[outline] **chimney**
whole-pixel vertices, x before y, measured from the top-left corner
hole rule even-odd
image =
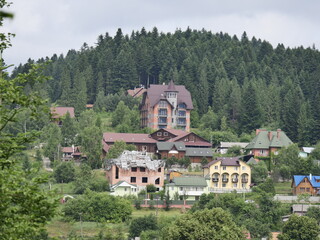
[[[268,131],[268,137],[270,142],[272,139],[272,135],[273,137],[272,131]]]
[[[281,129],[277,129],[277,138],[280,139],[280,135]]]
[[[75,150],[74,145],[72,145],[72,151],[74,154]]]
[[[312,180],[312,174],[310,172],[309,178],[311,182]]]

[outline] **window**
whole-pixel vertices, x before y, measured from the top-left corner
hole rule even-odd
[[[140,167],[140,172],[145,172],[146,171],[145,167]]]
[[[306,188],[306,192],[310,192],[310,188]]]
[[[119,179],[119,169],[120,168],[116,167],[116,172],[115,176],[116,174],[115,178],[118,179]]]
[[[223,166],[223,170],[226,170],[226,166]]]
[[[158,185],[160,184],[160,178],[158,178],[155,180],[155,184]]]
[[[199,200],[199,196],[195,196],[195,200],[198,201]]]
[[[162,136],[162,132],[157,132],[157,136]]]
[[[237,184],[235,182],[233,185],[234,188],[237,188]]]
[[[133,172],[137,172],[137,167],[132,167],[131,170]]]
[[[172,118],[172,123],[174,123],[174,118]]]
[[[171,190],[174,191],[174,187],[171,187]]]
[[[222,183],[222,187],[226,187],[226,186],[225,182],[223,185]]]
[[[244,166],[242,166],[242,170],[246,170],[246,167]]]
[[[216,167],[213,169],[217,170],[218,168],[218,166],[214,166]]]
[[[181,190],[179,191],[183,191],[183,187],[178,188]]]
[[[124,191],[127,191],[127,188],[124,188]]]
[[[218,183],[214,183],[214,187],[218,187]]]
[[[238,167],[234,167],[234,170],[237,171],[238,169]]]
[[[300,187],[300,191],[303,192],[305,192],[305,188]]]
[[[148,177],[142,177],[142,183],[148,183]]]
[[[242,183],[242,188],[246,188],[246,184],[244,183]]]
[[[131,177],[130,180],[131,183],[136,183],[136,177]]]
[[[164,136],[168,136],[168,132],[164,132],[163,134]]]
[[[161,168],[158,168],[158,172],[161,172]]]

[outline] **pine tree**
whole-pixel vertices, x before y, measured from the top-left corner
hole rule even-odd
[[[241,128],[240,128],[242,132],[249,133],[260,127],[262,121],[261,116],[261,110],[260,105],[258,101],[258,97],[256,92],[256,88],[251,81],[248,86],[244,89],[242,97],[242,105],[241,120],[240,118],[241,124]]]

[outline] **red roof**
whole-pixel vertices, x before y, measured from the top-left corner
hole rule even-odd
[[[68,111],[69,113],[71,118],[74,118],[75,116],[74,112],[74,108],[72,107],[52,107],[50,108],[51,110],[52,118],[59,118],[67,114]]]
[[[156,143],[157,141],[149,137],[149,134],[145,134],[129,133],[118,133],[108,132],[103,134],[103,138],[106,143],[111,143],[118,141],[123,141],[127,143]]]
[[[127,93],[133,97],[138,97],[142,95],[146,90],[147,89],[145,89],[141,87],[142,88],[136,88],[132,90],[132,89],[127,90]]]

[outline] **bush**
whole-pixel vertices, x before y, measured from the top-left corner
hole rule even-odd
[[[67,183],[73,181],[75,178],[75,167],[73,162],[61,162],[61,163],[57,165],[54,169],[53,175],[55,179],[58,183]]]
[[[133,238],[136,237],[140,236],[140,235],[142,231],[151,230],[157,230],[157,217],[151,214],[148,216],[140,217],[136,219],[132,220],[129,230],[129,236]]]
[[[121,222],[125,221],[129,219],[132,213],[132,209],[131,202],[125,199],[118,197],[112,196],[107,193],[97,193],[92,191],[88,191],[84,194],[74,199],[69,200],[64,206],[63,211],[66,220],[71,220],[80,221],[80,213],[83,221],[108,222]]]

